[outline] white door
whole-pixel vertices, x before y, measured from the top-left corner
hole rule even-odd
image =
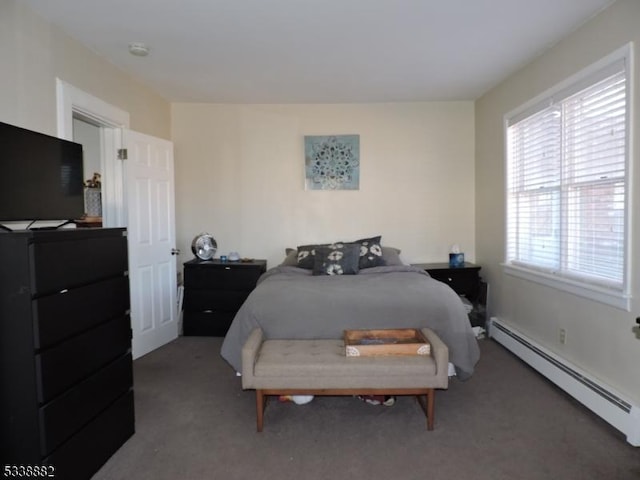
[[[123,130],[123,145],[127,152],[127,159],[123,161],[124,167],[129,255],[129,275],[131,298],[131,321],[133,333],[132,348],[133,358],[137,358],[178,337],[178,326],[176,302],[177,288],[175,244],[174,166],[173,157],[173,144],[168,141],[128,130]]]

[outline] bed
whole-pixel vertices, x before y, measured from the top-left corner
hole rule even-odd
[[[267,339],[321,339],[342,338],[344,329],[412,328],[430,327],[449,346],[449,360],[454,366],[458,377],[464,381],[470,377],[479,358],[479,348],[461,299],[449,286],[432,278],[423,270],[381,256],[374,266],[367,265],[363,268],[355,268],[356,273],[339,275],[317,274],[315,269],[308,268],[309,263],[285,261],[262,275],[256,287],[238,311],[227,333],[221,349],[221,356],[238,372],[242,371],[241,358],[242,347],[254,328],[260,327]]]

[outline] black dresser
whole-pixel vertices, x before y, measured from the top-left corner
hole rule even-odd
[[[15,472],[17,477],[39,478],[52,473],[55,479],[89,479],[134,432],[134,419],[127,246],[126,232],[122,229],[71,229],[50,231],[27,231],[0,233],[0,462],[4,472]]]
[[[219,260],[201,261],[195,259],[184,263],[184,274],[183,335],[221,336],[225,335],[235,315],[248,296],[255,287],[258,279],[266,270],[267,260],[253,260],[249,262],[220,262]]]

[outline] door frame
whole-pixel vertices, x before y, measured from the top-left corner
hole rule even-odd
[[[102,200],[103,226],[108,227],[126,227],[127,223],[125,203],[124,170],[122,163],[117,160],[117,153],[122,144],[122,128],[129,128],[130,114],[56,77],[57,107],[57,134],[59,138],[73,140],[73,118],[78,117],[99,127],[101,142]]]
[[[102,210],[104,227],[128,227],[126,176],[126,163],[118,159],[118,151],[125,145],[126,135],[130,135],[129,124],[129,113],[118,108],[71,85],[56,77],[57,105],[57,132],[59,137],[73,141],[73,118],[78,117],[98,127],[100,132],[100,165],[102,173]],[[172,318],[175,324],[175,338],[178,334],[179,315],[175,309],[175,297],[172,293],[170,304]],[[130,281],[130,287],[132,296],[137,294],[139,289]],[[175,277],[177,265],[173,265],[172,276]],[[175,223],[173,223],[173,241],[175,245]],[[136,321],[132,312],[131,322]],[[138,356],[133,350],[134,360]],[[171,257],[174,264],[176,257]],[[166,143],[171,141],[159,139]],[[137,335],[134,329],[133,336]],[[130,246],[131,236],[128,240]],[[131,262],[129,268],[131,274]]]

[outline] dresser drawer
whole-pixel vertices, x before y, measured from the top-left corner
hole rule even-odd
[[[184,310],[193,311],[204,311],[209,310],[231,312],[235,312],[239,309],[251,292],[244,290],[239,291],[235,290],[213,290],[189,289],[185,291],[184,306]]]
[[[38,392],[38,401],[43,404],[63,392],[75,383],[83,379],[99,368],[130,350],[131,340],[130,320],[128,315],[110,321],[91,330],[36,355],[36,381]]]
[[[43,457],[47,455],[112,403],[132,387],[132,361],[131,354],[126,354],[60,396],[40,409],[39,416],[42,434],[41,441],[41,448]]]
[[[123,272],[128,271],[127,258],[127,240],[119,231],[112,235],[94,236],[88,236],[72,240],[34,242],[30,247],[31,264],[33,268],[32,281],[32,295],[42,295],[89,283],[113,276],[121,276]]]
[[[255,286],[258,279],[264,270],[256,267],[237,265],[219,265],[215,266],[207,265],[195,265],[185,269],[185,288],[199,288],[214,289],[237,290],[252,290]]]
[[[229,312],[191,312],[185,311],[183,317],[183,335],[188,336],[192,335],[213,336],[225,336],[235,316],[235,313]]]
[[[92,420],[72,437],[64,443],[49,456],[44,459],[43,464],[55,466],[55,479],[89,479],[134,432],[134,416],[133,391],[129,391],[113,403],[104,411]]]
[[[129,290],[128,277],[122,276],[100,282],[35,299],[33,303],[34,333],[34,344],[36,349],[47,347],[108,320],[125,314],[129,308]]]

